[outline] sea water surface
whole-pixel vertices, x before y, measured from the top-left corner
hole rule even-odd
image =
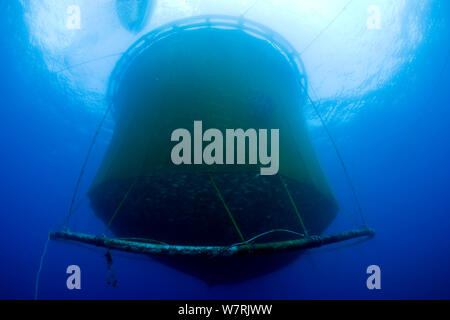
[[[152,2],[151,12],[140,30],[128,30],[118,19],[116,1],[31,1],[1,1],[0,8],[0,174],[0,299],[33,299],[35,292],[35,282],[48,232],[59,227],[67,214],[75,184],[91,140],[106,107],[106,93],[109,77],[120,55],[133,43],[148,31],[173,20],[203,14],[241,15],[264,24],[283,35],[300,52],[308,77],[310,96],[317,106],[342,155],[358,194],[367,224],[378,232],[374,239],[359,245],[310,251],[284,268],[268,275],[236,284],[210,286],[200,280],[142,256],[113,252],[113,269],[119,284],[116,289],[106,284],[107,270],[105,250],[66,243],[49,242],[40,275],[39,299],[327,299],[409,299],[450,298],[450,202],[448,192],[450,188],[449,62],[450,2],[446,0],[375,1],[317,0],[224,1],[176,0]],[[340,214],[326,233],[339,232],[352,228],[359,220],[358,212],[345,176],[328,137],[311,105],[305,105],[305,111],[313,143],[338,200],[353,219]],[[108,119],[100,135],[80,188],[80,205],[71,220],[71,229],[98,235],[105,227],[94,215],[83,195],[92,180],[108,144],[113,128],[112,119]],[[82,273],[82,290],[68,290],[66,268],[74,264],[80,266]],[[366,268],[377,264],[381,270],[381,290],[368,290]],[[80,8],[80,26],[72,21],[77,10],[69,6]]]

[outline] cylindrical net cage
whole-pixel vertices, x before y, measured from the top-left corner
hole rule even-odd
[[[209,16],[186,19],[155,30],[142,38],[123,56],[112,75],[110,88],[115,124],[114,134],[102,164],[90,189],[89,196],[94,211],[110,228],[115,236],[152,239],[174,245],[207,246],[225,246],[251,238],[274,229],[292,230],[300,234],[320,234],[334,219],[338,208],[310,141],[302,110],[307,92],[305,71],[298,56],[289,44],[273,31],[244,19],[219,16]],[[261,175],[261,163],[250,163],[248,150],[245,155],[246,164],[207,164],[175,165],[170,156],[176,143],[170,140],[175,129],[184,128],[192,132],[192,149],[196,148],[194,121],[202,124],[202,134],[211,127],[225,133],[229,129],[279,129],[279,162],[276,175]],[[258,242],[291,240],[299,237],[293,233],[279,232],[259,238]],[[200,137],[201,149],[210,143]],[[246,143],[250,146],[251,138],[247,136]]]

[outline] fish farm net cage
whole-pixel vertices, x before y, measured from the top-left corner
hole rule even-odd
[[[120,59],[111,75],[108,94],[109,106],[98,127],[79,176],[66,220],[60,230],[50,233],[50,240],[68,240],[113,250],[152,255],[178,267],[181,259],[210,263],[216,258],[269,256],[286,252],[297,252],[358,238],[371,238],[376,233],[363,222],[357,229],[333,235],[321,235],[340,210],[310,142],[302,108],[307,102],[316,108],[307,91],[306,73],[299,54],[280,34],[247,18],[214,15],[189,18],[177,21],[151,31],[135,43]],[[209,127],[221,129],[232,128],[280,128],[280,148],[279,171],[277,175],[260,175],[258,165],[248,164],[239,166],[211,165],[174,166],[170,161],[170,132],[177,128],[190,128],[197,119]],[[109,114],[114,117],[115,127],[112,139],[101,166],[88,192],[91,206],[96,214],[115,235],[111,237],[73,232],[67,227],[73,213],[80,183],[99,132]],[[356,198],[356,194],[341,156],[333,139],[329,134]],[[265,260],[256,259],[250,268],[264,268]],[[219,260],[223,269],[227,269],[231,260]],[[249,260],[238,260],[242,270]],[[191,269],[199,270],[199,263],[193,263]],[[179,257],[175,262],[164,257]]]

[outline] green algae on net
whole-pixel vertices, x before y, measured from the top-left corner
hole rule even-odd
[[[109,248],[153,255],[163,262],[199,276],[210,282],[235,281],[270,272],[285,265],[297,257],[298,251],[359,237],[372,237],[374,232],[366,228],[331,236],[319,236],[331,224],[339,209],[308,135],[303,109],[308,94],[304,68],[294,49],[280,36],[263,26],[243,19],[223,16],[206,16],[178,21],[150,32],[134,44],[118,63],[111,78],[110,95],[115,123],[114,133],[106,154],[88,193],[91,205],[97,216],[105,223],[116,238],[97,237],[67,232],[53,233],[52,238],[75,240]],[[277,175],[261,175],[258,164],[248,162],[243,165],[221,165],[201,162],[194,165],[176,164],[170,158],[174,145],[170,137],[176,128],[187,128],[197,121],[223,132],[230,128],[277,129],[280,134]],[[251,156],[248,149],[244,156]]]

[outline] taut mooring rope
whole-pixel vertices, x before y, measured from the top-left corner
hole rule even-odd
[[[348,170],[346,166],[342,155],[340,152],[336,142],[333,137],[325,121],[319,111],[316,105],[310,96],[305,90],[307,97],[313,108],[315,112],[319,118],[321,123],[324,128],[327,135],[331,142],[333,147],[342,167],[348,183],[351,189],[352,194],[359,211],[363,226],[367,227],[366,221],[364,215],[356,190]]]
[[[106,229],[108,229],[111,225],[114,220],[122,207],[133,189],[136,184],[138,180],[138,178],[135,178],[133,182],[128,189],[118,206],[114,212],[107,225],[105,231],[106,233]]]
[[[280,180],[282,185],[288,196],[290,202],[297,216],[306,237],[310,236],[309,235],[303,220],[299,211],[289,190],[286,183],[280,174]]]
[[[227,212],[230,219],[231,220],[234,227],[242,241],[245,241],[245,239],[238,226],[232,214],[223,197],[214,180],[211,174],[209,173],[208,173],[211,183],[213,186],[216,192],[226,211]]]
[[[44,260],[47,252],[48,245],[50,240],[50,236],[48,234],[40,260],[40,262],[38,270],[35,281],[35,287],[34,300],[37,300],[38,298],[39,284],[40,276],[43,265]]]
[[[259,1],[260,0],[255,0],[253,4],[248,7],[241,15],[241,17],[244,17],[248,12],[254,8]]]
[[[110,103],[105,112],[100,122],[99,123],[95,133],[88,150],[87,154],[85,158],[79,175],[74,189],[67,217],[66,218],[63,223],[63,226],[67,225],[73,213],[73,208],[78,192],[79,187],[82,179],[88,162],[94,146],[97,140],[99,134],[108,115],[112,107],[112,103]]]
[[[298,233],[298,232],[287,229],[274,229],[267,231],[257,235],[253,237],[248,240],[241,242],[232,244],[232,245],[226,248],[231,248],[237,246],[245,245],[250,243],[256,240],[257,239],[269,234],[279,232],[289,233],[293,234],[302,238],[305,238],[305,234]]]
[[[348,7],[353,1],[354,0],[351,0],[347,2],[347,3],[335,17],[318,33],[304,48],[300,53],[301,54],[303,54],[306,50],[310,48],[313,43],[319,38],[320,38],[325,31],[329,29],[340,16],[345,12]]]

